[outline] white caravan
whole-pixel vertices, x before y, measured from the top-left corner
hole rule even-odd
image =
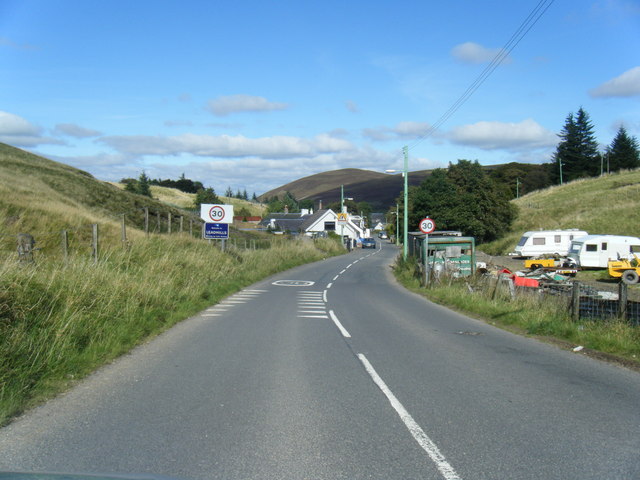
[[[583,268],[607,268],[608,264],[608,260],[616,260],[620,258],[626,258],[632,253],[640,254],[640,238],[628,236],[606,235],[589,235],[572,241],[568,257],[578,265]]]
[[[589,234],[585,231],[574,229],[567,229],[565,230],[546,230],[525,232],[515,248],[514,255],[522,257],[535,257],[546,254],[557,254],[561,256],[567,256],[572,240]]]

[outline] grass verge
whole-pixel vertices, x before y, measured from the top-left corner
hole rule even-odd
[[[140,343],[225,297],[261,279],[294,266],[314,261],[345,252],[340,244],[330,239],[307,241],[275,240],[270,249],[242,250],[231,248],[224,252],[204,242],[183,236],[154,236],[147,240],[135,242],[130,248],[106,251],[95,266],[90,260],[75,259],[66,264],[51,262],[22,266],[10,261],[0,264],[0,425],[26,409],[60,392],[76,381]]]
[[[627,366],[640,371],[640,329],[620,320],[571,322],[567,299],[557,297],[530,295],[519,295],[514,299],[500,291],[495,295],[493,285],[478,277],[469,279],[445,280],[427,288],[421,287],[419,280],[415,274],[415,263],[400,259],[394,269],[394,273],[399,282],[410,290],[426,297],[433,302],[446,306],[510,331],[531,336],[566,347],[584,346],[582,352]]]

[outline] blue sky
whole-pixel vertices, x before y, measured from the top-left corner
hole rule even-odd
[[[487,165],[517,161],[533,163],[549,162],[567,115],[583,107],[590,115],[600,145],[608,145],[622,123],[631,135],[640,137],[640,1],[632,0],[410,1],[193,1],[70,1],[0,0],[0,141],[88,171],[103,181],[138,176],[144,170],[152,178],[178,178],[182,173],[222,193],[228,187],[259,193],[314,173],[342,168],[361,168],[379,171],[401,167],[401,146],[409,145],[410,170],[440,167],[463,157]],[[536,7],[541,5],[549,8],[473,95],[434,132],[424,136],[473,83]]]

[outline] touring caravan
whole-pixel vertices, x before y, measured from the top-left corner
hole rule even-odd
[[[534,257],[545,254],[557,254],[563,256],[567,255],[572,241],[580,237],[588,235],[586,231],[575,229],[568,229],[564,230],[546,230],[525,232],[515,248],[514,255],[522,257]]]
[[[640,238],[636,237],[611,235],[589,235],[572,241],[569,251],[568,257],[579,266],[583,268],[607,268],[609,259],[614,260],[621,258],[626,258],[632,253],[640,254]]]

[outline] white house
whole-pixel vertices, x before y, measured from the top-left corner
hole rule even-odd
[[[323,209],[305,218],[300,227],[300,232],[309,235],[320,232],[334,232],[339,235],[346,236],[351,239],[361,238],[364,234],[363,229],[358,225],[350,220],[344,225],[338,224],[337,214],[330,209]]]

